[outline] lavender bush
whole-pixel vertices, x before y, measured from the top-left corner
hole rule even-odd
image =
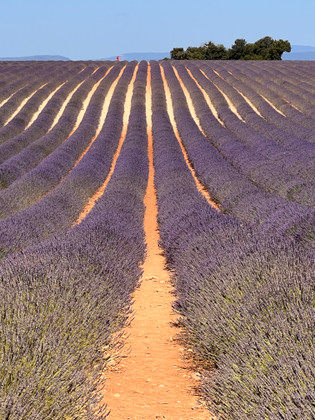
[[[232,63],[194,62],[188,66],[193,75],[209,94],[225,126],[221,125],[211,113],[198,87],[188,74],[184,63],[176,62],[176,68],[191,95],[201,124],[207,136],[203,135],[191,117],[185,98],[170,63],[162,63],[170,87],[175,117],[180,136],[196,175],[220,207],[220,212],[212,208],[198,190],[182,153],[169,118],[159,62],[151,62],[154,161],[160,235],[168,266],[172,270],[176,292],[174,307],[180,316],[178,323],[184,327],[183,338],[194,351],[202,381],[202,388],[210,410],[226,419],[314,419],[314,359],[312,326],[314,293],[313,258],[315,212],[313,208],[313,147],[312,140],[313,68],[304,63]],[[52,135],[29,130],[6,141],[0,148],[13,155],[0,165],[2,179],[7,183],[0,193],[0,242],[0,417],[8,420],[35,419],[106,419],[109,410],[101,402],[102,373],[122,343],[119,332],[131,315],[131,295],[139,280],[145,252],[143,225],[144,209],[143,200],[147,183],[148,169],[145,103],[147,64],[141,61],[137,69],[127,134],[114,171],[105,191],[82,222],[72,227],[81,211],[106,178],[121,134],[126,90],[136,68],[136,62],[128,64],[115,90],[103,128],[84,157],[75,163],[95,133],[104,96],[124,64],[117,63],[94,94],[79,130],[60,146],[71,130],[82,101],[112,63],[90,63],[64,63],[59,77],[76,68],[75,84],[87,78]],[[19,89],[22,93],[14,99],[16,106],[24,94],[25,70],[37,72],[32,84],[47,77],[48,83],[60,80],[53,70],[57,64],[38,64],[0,63],[0,101]],[[273,78],[265,96],[283,110],[286,117],[280,116],[258,93]],[[229,109],[218,87],[228,95],[246,122],[241,122]],[[251,112],[238,91],[245,93],[259,109],[263,117]],[[282,98],[279,89],[281,77],[288,81]],[[300,76],[302,89],[300,93],[291,87]]]
[[[103,196],[99,199],[91,212],[79,225],[47,241],[11,255],[0,266],[1,287],[0,291],[3,295],[2,330],[6,341],[0,342],[0,356],[7,367],[0,377],[0,413],[6,419],[21,419],[29,415],[33,419],[60,419],[69,418],[86,419],[107,418],[108,411],[104,405],[96,411],[96,407],[101,397],[100,387],[104,381],[101,375],[111,355],[119,345],[119,338],[114,340],[112,335],[126,324],[131,301],[130,294],[135,288],[141,272],[140,265],[144,257],[144,241],[143,224],[144,210],[143,199],[147,183],[148,167],[146,147],[147,140],[144,99],[146,76],[146,65],[142,64],[139,68],[132,101],[132,107],[126,139],[117,162],[117,167]],[[12,325],[16,326],[13,333]]]
[[[311,244],[314,239],[314,231],[310,224],[303,231],[303,212],[299,206],[295,207],[294,216],[289,214],[292,209],[282,207],[281,211],[265,196],[271,215],[259,226],[237,221],[210,208],[196,189],[185,164],[168,118],[159,69],[153,62],[153,133],[155,140],[156,185],[158,197],[160,232],[169,267],[174,271],[177,296],[175,307],[182,316],[180,322],[185,328],[185,339],[198,355],[204,391],[211,410],[229,419],[255,419],[259,418],[286,419],[312,419],[314,415],[313,371],[314,361],[312,326],[312,302],[314,289]],[[293,230],[278,222],[280,216],[287,220],[288,226],[296,217],[296,226]],[[251,195],[244,195],[244,206],[255,200]],[[256,208],[258,215],[263,209]]]
[[[38,139],[43,137],[50,128],[65,99],[68,95],[75,87],[92,73],[93,67],[91,66],[86,68],[78,74],[73,75],[77,69],[69,70],[68,74],[69,79],[54,95],[37,118],[30,127],[19,134],[8,139],[4,144],[0,145],[0,164],[12,156],[15,155],[30,144]],[[74,110],[72,107],[72,111],[74,114]]]

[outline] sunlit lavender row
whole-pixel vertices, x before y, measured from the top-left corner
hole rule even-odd
[[[169,61],[161,62],[54,62],[0,62],[0,417],[7,419],[96,419],[108,417],[108,408],[101,398],[108,361],[121,345],[119,332],[128,321],[131,310],[131,295],[139,281],[146,248],[143,228],[144,198],[148,177],[146,102],[148,64],[151,68],[153,149],[161,244],[174,278],[176,293],[175,308],[178,312],[186,341],[198,360],[203,394],[210,411],[227,419],[314,419],[314,354],[312,344],[314,233],[315,83],[315,62]],[[213,208],[199,192],[192,171],[220,209]],[[132,93],[129,121],[125,128],[128,92]],[[179,139],[183,145],[191,167],[186,163]]]

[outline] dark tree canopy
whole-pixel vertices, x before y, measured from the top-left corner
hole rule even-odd
[[[236,39],[231,48],[227,49],[221,44],[215,44],[210,41],[201,45],[200,47],[189,47],[185,50],[182,48],[174,48],[171,52],[171,59],[180,60],[281,60],[282,52],[291,52],[291,46],[289,41],[279,40],[275,40],[268,36],[266,36],[253,43],[247,43],[245,39]]]

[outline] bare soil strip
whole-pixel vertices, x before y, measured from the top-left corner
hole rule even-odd
[[[204,136],[206,136],[206,134],[203,129],[200,123],[200,121],[195,111],[192,100],[187,88],[186,87],[179,75],[177,70],[173,65],[172,67],[177,78],[185,95],[189,110],[193,119]],[[163,83],[165,81],[168,86],[165,76],[164,71],[164,70],[161,66],[161,69],[163,69]],[[164,84],[165,87],[165,83]]]
[[[293,103],[287,101],[288,104],[295,109],[301,113],[304,114],[304,112],[298,108],[298,106],[293,104]]]
[[[107,71],[103,77],[97,82],[94,85],[83,102],[81,109],[77,117],[77,119],[75,125],[68,138],[75,132],[81,123],[82,121],[87,108],[93,95],[102,81],[106,77],[113,67],[112,65]]]
[[[66,82],[65,82],[61,84],[55,89],[49,95],[42,103],[39,107],[37,111],[34,113],[32,118],[29,123],[26,127],[25,130],[29,128],[37,118],[42,111],[45,107],[49,101],[54,95]]]
[[[286,117],[286,116],[282,111],[277,108],[276,107],[275,105],[264,96],[263,95],[258,93],[274,110],[283,116]]]
[[[19,91],[25,87],[26,86],[22,86],[22,87],[18,89],[14,92],[8,97],[1,102],[0,103],[0,108],[7,102]]]
[[[253,110],[258,116],[265,120],[266,120],[265,118],[256,107],[244,94],[235,87],[234,88],[244,99],[247,103]]]
[[[231,85],[244,99],[247,103],[255,112],[257,114],[262,118],[265,119],[258,109],[255,106],[246,96],[233,85]],[[228,83],[217,71],[216,74]],[[234,78],[234,76],[229,70],[228,73],[230,73]]]
[[[84,80],[81,82],[70,92],[65,100],[62,105],[53,122],[48,131],[49,133],[53,128],[56,124],[57,124],[63,113],[67,105],[71,99],[74,94],[84,82],[86,80]]]
[[[251,101],[241,92],[234,86],[233,87],[245,100],[258,115],[262,118],[266,120],[266,119],[259,111]],[[280,110],[270,101],[262,95],[257,92],[255,92],[259,95],[275,110],[283,116],[287,117],[285,113],[284,113]],[[281,99],[284,101],[289,105],[298,111],[303,114],[303,111],[302,111],[295,105],[284,98]],[[218,72],[214,70],[216,74],[224,80],[225,80]],[[233,76],[233,75],[230,71],[229,73]]]
[[[125,102],[123,120],[123,127],[116,151],[113,158],[110,170],[105,180],[96,192],[90,199],[80,214],[77,220],[73,223],[72,227],[80,223],[90,212],[93,208],[96,202],[103,194],[111,178],[113,173],[123,144],[126,137],[128,124],[131,108],[131,104],[133,88],[137,73],[139,64],[138,64],[135,69],[131,80],[128,86]],[[105,120],[110,102],[115,88],[125,68],[125,66],[120,72],[118,77],[111,87],[106,97],[103,109],[101,120],[103,125]],[[91,142],[88,147],[83,153],[76,163],[76,166],[78,163],[86,153],[91,146]],[[97,136],[96,135],[92,141],[94,141]],[[101,126],[99,125],[98,129],[100,130]]]
[[[113,83],[110,88],[107,94],[103,105],[99,122],[96,132],[89,144],[80,156],[75,163],[74,167],[76,166],[85,155],[88,151],[100,133],[104,124],[108,111],[108,110],[112,97],[113,94],[118,82],[121,77],[126,66],[124,66],[121,70],[117,78]],[[112,68],[112,66],[108,71],[105,76],[107,75]]]
[[[71,169],[61,180],[58,185],[63,182],[67,175],[69,175],[81,160],[88,151],[96,139],[100,132],[105,121],[108,109],[108,104],[110,103],[114,89],[113,90],[112,85],[106,96],[103,106],[98,126],[96,133],[85,150],[84,150]],[[93,203],[92,207],[89,210],[87,209],[88,205],[86,206],[86,210],[88,210],[84,216],[83,215],[84,209],[75,223],[74,221],[72,227],[81,222],[91,210],[97,198],[96,198]],[[38,201],[49,195],[56,187],[56,186],[39,198]],[[125,67],[124,67],[119,74],[116,80],[113,84],[114,88],[115,87]],[[84,81],[83,81],[70,93],[71,97],[73,94]],[[98,83],[98,84],[104,79],[111,69],[111,67],[106,73],[103,77]],[[90,101],[92,96],[89,95],[89,99],[85,106],[85,111]],[[76,129],[80,126],[76,123]],[[76,131],[73,129],[72,134]],[[71,136],[69,135],[65,141]],[[69,96],[67,100],[70,100]],[[94,89],[94,93],[96,89]],[[82,214],[82,218],[80,218]]]
[[[86,79],[82,81],[68,94],[68,95],[61,107],[52,124],[48,131],[49,132],[51,131],[58,122],[62,115],[66,107],[74,94],[85,81]],[[73,132],[72,133],[73,135]]]
[[[256,91],[257,95],[261,96],[273,109],[283,116],[286,117],[286,116],[281,110],[277,109],[275,105],[265,97]],[[234,89],[238,91],[239,94],[240,94],[259,116],[265,119],[260,113],[256,107],[245,97],[245,95],[240,92],[234,86]],[[283,98],[282,98],[284,101],[298,110],[295,106],[290,103]],[[216,74],[224,80],[225,80],[218,72],[214,70]],[[232,72],[230,70],[229,73],[233,76],[234,76]]]
[[[209,193],[203,184],[199,180],[190,161],[186,150],[184,146],[180,135],[178,130],[177,125],[175,118],[172,104],[171,93],[165,75],[164,70],[161,65],[161,73],[165,91],[167,107],[167,110],[169,115],[170,121],[173,127],[174,133],[177,139],[185,159],[185,161],[190,171],[195,182],[196,186],[198,190],[206,199],[210,206],[214,207],[217,211],[221,211],[219,207],[212,199]],[[187,103],[192,116],[195,122],[202,133],[206,136],[201,126],[199,119],[196,114],[190,95],[186,87],[183,83],[178,74],[176,70],[175,73],[180,83],[186,97]]]
[[[165,259],[158,244],[159,238],[157,219],[157,205],[154,181],[151,92],[150,66],[148,76],[146,104],[147,121],[149,169],[149,178],[144,203],[146,208],[144,222],[147,251],[140,287],[134,293],[134,303],[132,308],[135,314],[130,326],[125,331],[125,345],[122,351],[122,360],[119,364],[113,365],[109,371],[105,372],[106,380],[104,399],[110,410],[109,420],[131,419],[133,420],[162,418],[171,420],[190,419],[210,419],[212,415],[198,401],[194,391],[197,381],[192,378],[192,373],[183,359],[184,353],[176,341],[177,330],[171,324],[176,322],[176,315],[172,310],[173,293],[170,281],[170,274],[165,268]]]
[[[190,76],[195,82],[198,87],[201,91],[202,92],[207,104],[209,107],[212,113],[219,123],[224,127],[225,127],[225,125],[222,120],[220,120],[216,109],[206,92],[202,87],[197,80],[193,75],[190,70],[186,67],[187,71]],[[206,75],[203,72],[204,76]],[[200,68],[199,70],[201,71]]]
[[[20,111],[29,100],[41,89],[48,84],[46,83],[42,85],[39,88],[34,91],[27,97],[22,101],[18,107],[11,115],[7,120],[3,126],[7,125]]]
[[[237,109],[233,103],[225,93],[213,82],[212,82],[220,92],[222,94],[226,101],[231,111],[243,122],[245,122],[245,121],[242,117],[238,112]],[[215,73],[223,80],[224,80],[216,70],[214,70]],[[205,76],[206,77],[210,80],[207,76],[203,73]]]

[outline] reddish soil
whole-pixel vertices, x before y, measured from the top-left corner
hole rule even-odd
[[[198,383],[193,372],[184,356],[185,352],[176,339],[179,330],[174,326],[177,317],[171,308],[174,297],[169,273],[165,268],[165,259],[158,244],[159,236],[157,221],[157,210],[156,193],[154,185],[153,140],[151,126],[151,97],[150,68],[149,66],[147,92],[148,149],[149,163],[149,176],[147,189],[144,201],[146,207],[144,225],[147,249],[147,253],[143,268],[143,274],[140,285],[133,295],[134,303],[132,307],[134,314],[134,318],[124,332],[125,345],[120,355],[118,364],[113,362],[110,368],[104,374],[106,380],[104,399],[110,411],[109,420],[134,419],[150,419],[163,418],[171,420],[190,419],[212,419],[211,414],[198,400],[195,389]]]

